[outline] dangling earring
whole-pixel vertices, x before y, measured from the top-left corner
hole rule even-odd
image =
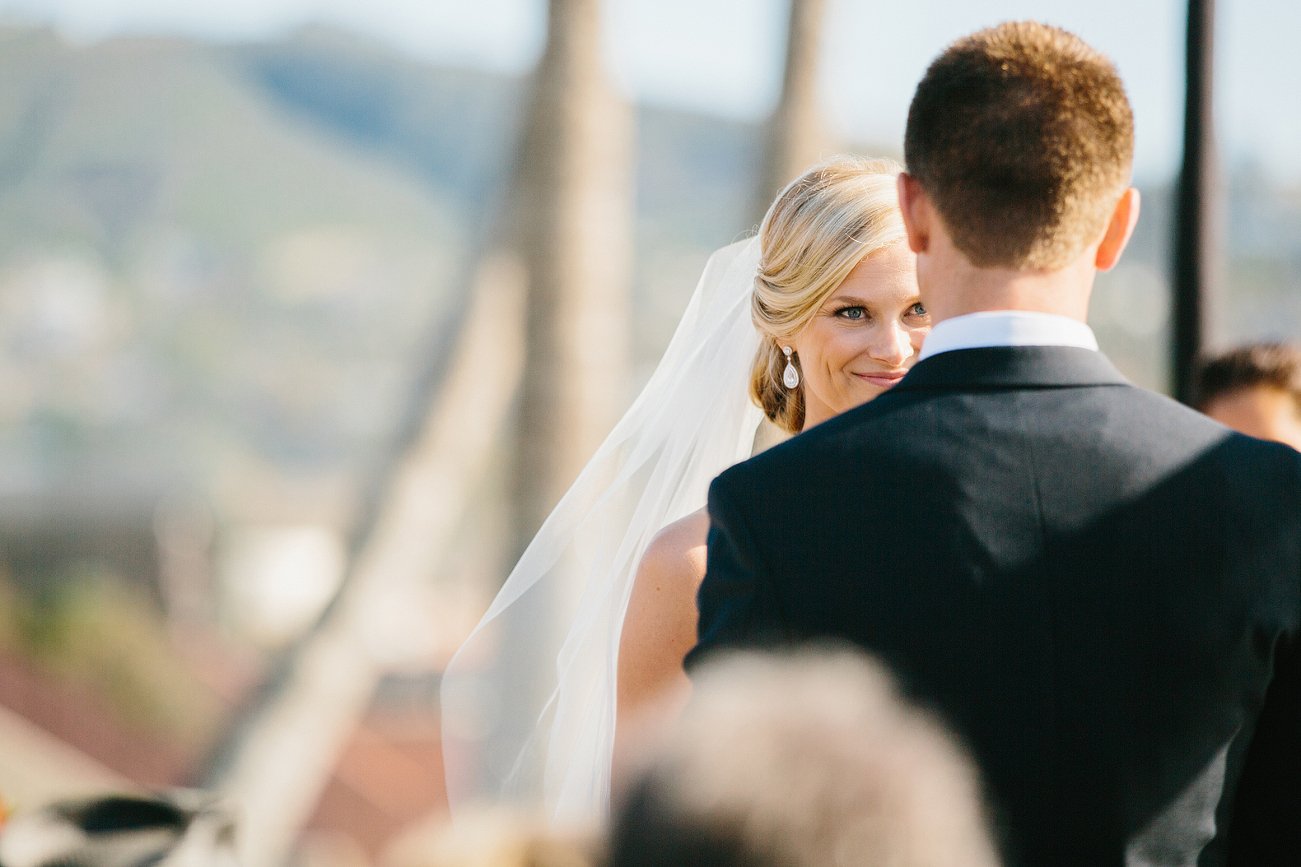
[[[783,346],[782,351],[787,361],[783,374],[783,383],[789,389],[795,389],[800,383],[800,376],[792,361],[792,349],[788,346]]]

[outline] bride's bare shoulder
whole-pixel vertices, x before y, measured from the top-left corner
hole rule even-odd
[[[682,659],[696,642],[696,592],[705,574],[705,556],[709,519],[703,509],[665,527],[650,542],[639,565],[622,629],[618,658],[616,743],[614,761],[621,765],[630,745],[677,712],[690,692],[690,684],[682,668]]]
[[[706,541],[709,525],[708,514],[702,509],[663,528],[649,544],[638,567],[622,629],[618,663],[618,703],[620,720],[626,722],[628,715],[655,697],[686,685],[686,677],[682,670],[682,659],[695,643],[697,618],[695,596],[705,572]]]
[[[638,570],[639,581],[644,577],[667,582],[673,578],[691,580],[698,584],[705,572],[706,543],[710,523],[707,511],[703,508],[666,526],[652,539],[645,552]]]

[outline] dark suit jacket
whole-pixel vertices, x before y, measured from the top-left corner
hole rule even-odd
[[[1237,434],[1166,398],[1130,385],[1099,352],[1063,347],[1002,347],[944,352],[921,362],[889,393],[726,471],[711,486],[708,572],[699,594],[699,644],[687,657],[688,670],[716,648],[833,637],[854,642],[888,662],[913,696],[939,710],[981,766],[1002,845],[1012,864],[1106,867],[1141,864],[1301,864],[1301,641],[1301,453]]]

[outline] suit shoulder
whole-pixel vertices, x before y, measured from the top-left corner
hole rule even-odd
[[[1126,385],[1118,387],[1109,387],[1101,391],[1104,403],[1110,407],[1111,418],[1137,443],[1145,443],[1161,452],[1172,451],[1199,454],[1209,449],[1223,446],[1232,437],[1240,435],[1202,413],[1168,396],[1135,385]]]
[[[755,479],[780,477],[795,471],[801,466],[805,466],[817,448],[815,434],[820,430],[820,426],[783,441],[723,471],[715,481],[715,486],[727,491],[735,487],[749,487]]]
[[[1136,385],[1127,383],[1123,385],[1108,387],[1107,391],[1121,400],[1142,408],[1144,412],[1156,414],[1178,420],[1190,425],[1207,429],[1224,427],[1199,411],[1188,406],[1167,395]]]
[[[708,512],[717,520],[724,507],[749,512],[752,508],[767,509],[801,479],[807,478],[814,460],[809,437],[811,431],[793,437],[724,470],[710,485]]]
[[[1137,386],[1130,386],[1123,390],[1140,404],[1144,413],[1158,416],[1207,434],[1222,442],[1233,451],[1252,456],[1257,460],[1263,460],[1282,468],[1289,466],[1301,468],[1301,453],[1290,447],[1280,443],[1261,440],[1240,433],[1211,418],[1202,412],[1177,401],[1169,396],[1150,391]]]
[[[1231,460],[1240,465],[1249,464],[1260,479],[1271,485],[1280,487],[1301,505],[1301,453],[1287,445],[1281,443],[1257,439],[1232,431],[1226,444],[1232,447]]]
[[[1231,487],[1250,489],[1264,487],[1270,489],[1271,500],[1275,494],[1301,504],[1301,452],[1281,443],[1260,440],[1240,433],[1201,413],[1166,396],[1131,386],[1128,396],[1138,402],[1133,415],[1145,429],[1146,436],[1169,445],[1180,441],[1199,456],[1209,456],[1221,466],[1224,477]]]
[[[894,412],[929,397],[926,393],[902,393],[889,392],[848,411],[779,443],[724,471],[716,481],[724,481],[724,487],[747,484],[753,477],[772,477],[790,474],[804,476],[819,457],[829,452],[838,452],[848,440],[857,440],[864,436],[872,436],[877,425],[888,422]]]

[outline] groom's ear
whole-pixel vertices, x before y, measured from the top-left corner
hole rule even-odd
[[[1109,270],[1117,263],[1135,228],[1140,210],[1140,197],[1137,188],[1130,187],[1122,194],[1115,207],[1095,254],[1094,266],[1101,271]]]
[[[928,197],[917,180],[906,172],[901,172],[897,178],[899,204],[910,249],[916,254],[924,253],[928,250],[930,231],[930,205]]]

